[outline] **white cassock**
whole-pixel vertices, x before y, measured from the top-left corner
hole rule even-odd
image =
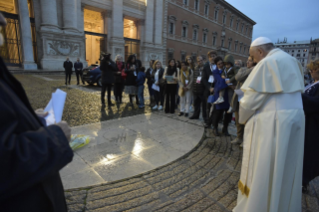
[[[240,102],[240,123],[246,123],[244,134],[244,148],[240,180],[238,184],[239,190],[238,194],[237,205],[233,210],[235,212],[301,212],[303,155],[304,145],[305,119],[303,109],[301,94],[304,90],[303,73],[300,63],[294,58],[279,49],[274,49],[263,59],[256,66],[241,88],[244,92],[244,96]]]

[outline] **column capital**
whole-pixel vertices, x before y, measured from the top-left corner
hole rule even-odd
[[[112,18],[112,10],[106,10],[106,12],[105,13],[107,18]]]

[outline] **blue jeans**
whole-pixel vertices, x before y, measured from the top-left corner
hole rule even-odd
[[[139,104],[140,108],[142,106],[144,106],[144,85],[139,85],[138,88],[138,94]]]

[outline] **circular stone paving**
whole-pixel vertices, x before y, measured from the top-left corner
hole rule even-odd
[[[167,164],[181,157],[193,149],[201,139],[204,129],[200,126],[160,115],[157,113],[132,116],[120,119],[85,125],[72,128],[72,134],[82,134],[90,136],[91,140],[88,145],[75,151],[73,161],[65,167],[60,172],[65,190],[66,189],[76,188],[95,185],[123,179],[137,175],[154,169]]]

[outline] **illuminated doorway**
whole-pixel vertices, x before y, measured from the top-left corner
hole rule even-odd
[[[124,17],[123,24],[124,24],[123,28],[123,35],[125,42],[125,62],[131,54],[136,54],[138,59],[139,59],[140,55],[140,42],[138,39],[138,34],[137,25],[135,21],[125,18]]]
[[[92,10],[86,9],[84,9],[84,27],[86,42],[86,60],[89,66],[93,64],[100,63],[99,58],[100,60],[100,55],[101,51],[106,52],[107,48],[107,36],[105,32],[104,21],[101,12],[97,12]]]

